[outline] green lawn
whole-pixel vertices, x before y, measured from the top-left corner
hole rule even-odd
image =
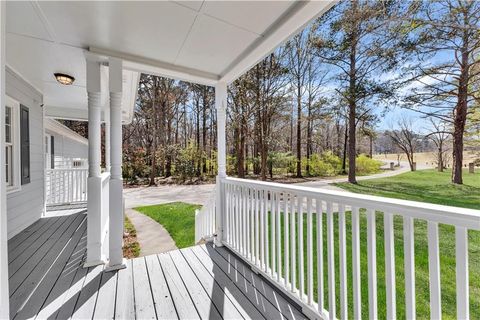
[[[410,172],[391,177],[376,179],[359,181],[356,185],[345,183],[337,183],[336,186],[352,192],[376,195],[381,196],[402,199],[469,208],[480,209],[480,173],[470,174],[465,169],[463,173],[464,185],[455,185],[450,183],[451,171],[446,171],[441,173],[434,170],[421,170],[414,172]]]
[[[178,248],[183,248],[194,245],[195,227],[195,210],[202,206],[178,202],[164,204],[140,207],[134,209],[150,217],[165,227],[175,242]]]

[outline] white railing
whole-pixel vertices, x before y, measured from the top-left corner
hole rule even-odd
[[[216,203],[215,194],[215,188],[208,201],[202,208],[195,211],[195,243],[199,243],[201,240],[205,240],[210,239],[214,236],[216,223],[215,214]]]
[[[456,289],[456,316],[460,319],[468,319],[469,312],[468,230],[480,230],[480,211],[372,196],[232,178],[221,179],[223,202],[223,243],[271,280],[287,294],[301,303],[306,313],[311,312],[312,316],[334,319],[339,315],[342,319],[362,317],[362,286],[368,286],[368,301],[363,300],[363,306],[368,305],[368,312],[364,310],[363,317],[379,319],[378,284],[377,267],[385,270],[384,281],[386,296],[381,305],[383,317],[394,319],[397,315],[397,305],[396,278],[404,277],[405,317],[412,320],[416,315],[415,256],[414,221],[424,221],[428,236],[428,260],[430,315],[432,319],[440,319],[442,314],[439,243],[439,224],[452,226],[452,241],[455,245]],[[395,263],[395,241],[398,237],[394,230],[403,234],[403,258],[398,247],[401,262]],[[384,252],[377,252],[377,241],[384,241]],[[207,217],[214,217],[211,212],[199,219],[203,223]],[[378,237],[379,230],[383,230],[383,238]],[[210,222],[207,228],[213,228]]]
[[[111,177],[110,172],[103,172],[101,175],[101,221],[100,219],[101,225],[101,233],[102,251],[104,256],[108,256],[109,250],[109,230],[110,198],[110,179]],[[123,201],[120,198],[119,201]]]
[[[83,202],[87,202],[87,193],[88,169],[83,169],[71,168],[69,169],[47,169],[46,172],[45,182],[46,192],[46,201],[47,205],[65,204]]]

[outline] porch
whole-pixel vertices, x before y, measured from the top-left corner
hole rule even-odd
[[[186,318],[233,319],[247,318],[262,319],[305,319],[300,307],[273,287],[261,276],[255,273],[228,249],[214,247],[210,244],[196,246],[159,255],[152,255],[126,261],[127,268],[114,272],[103,272],[104,265],[82,268],[86,255],[86,239],[87,219],[86,210],[58,211],[58,215],[42,218],[9,241],[8,245],[9,253],[10,319],[51,318],[146,319],[158,318],[163,319]]]

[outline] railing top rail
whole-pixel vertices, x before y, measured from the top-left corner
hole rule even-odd
[[[294,193],[316,199],[338,203],[355,207],[372,209],[388,213],[404,215],[435,222],[467,227],[467,228],[480,230],[480,210],[426,203],[420,202],[353,193],[345,191],[327,190],[308,187],[245,179],[230,177],[226,177],[221,181],[237,185],[246,186],[258,189],[280,192]]]
[[[53,169],[46,169],[46,172],[50,172],[63,171],[88,171],[88,168],[55,168]]]

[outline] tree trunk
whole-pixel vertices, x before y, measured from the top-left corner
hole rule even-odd
[[[306,166],[306,170],[307,176],[310,176],[310,159],[312,151],[312,121],[311,116],[312,118],[311,111],[311,102],[309,101],[308,111],[307,120],[307,137],[306,156],[307,162]]]
[[[298,84],[297,93],[297,135],[296,139],[297,143],[296,148],[297,158],[296,169],[296,173],[297,177],[302,177],[301,158],[301,121],[302,113],[301,115],[302,110],[301,105],[301,92],[300,81],[298,81],[297,86]]]
[[[347,148],[348,140],[348,127],[347,123],[345,123],[344,140],[343,150],[342,161],[342,174],[346,174],[347,173],[346,168]]]
[[[467,114],[469,64],[468,59],[468,30],[464,30],[461,63],[462,61],[461,72],[459,80],[457,104],[455,110],[453,141],[453,159],[452,178],[452,182],[456,184],[463,184],[462,172],[463,158],[463,145],[464,143],[463,138]]]

